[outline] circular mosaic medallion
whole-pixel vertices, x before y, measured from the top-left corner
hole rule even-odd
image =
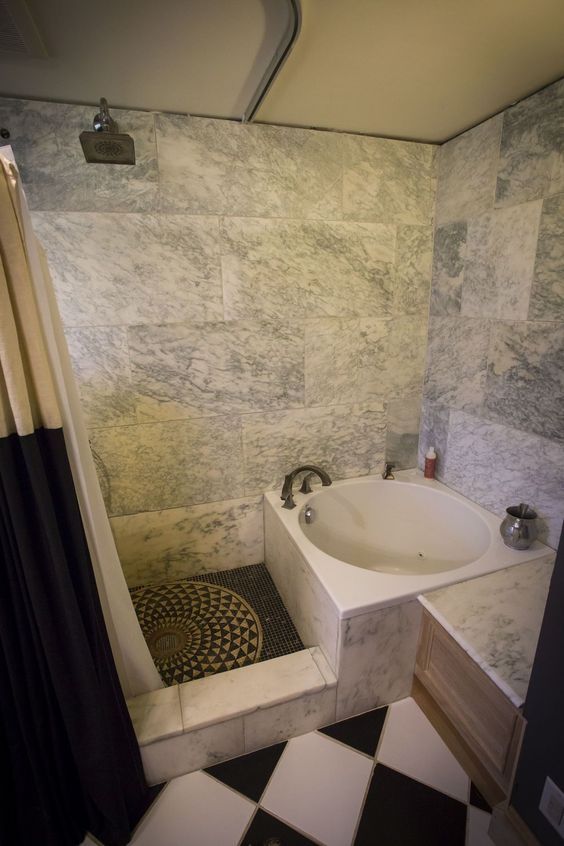
[[[180,683],[254,663],[259,659],[262,645],[262,630],[258,617],[252,608],[240,595],[225,587],[207,583],[184,580],[132,589],[131,595],[142,630],[158,670],[166,684]]]

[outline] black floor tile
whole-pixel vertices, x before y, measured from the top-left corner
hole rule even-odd
[[[354,846],[374,846],[381,843],[386,846],[464,846],[467,809],[466,805],[379,763],[375,769],[365,803]]]
[[[204,771],[256,802],[260,799],[286,745],[286,741],[236,758],[208,768]]]
[[[470,796],[470,804],[491,814],[492,812],[492,808],[486,800],[473,783],[471,783]]]
[[[267,842],[269,838],[277,838],[280,842],[280,846],[315,846],[314,842],[284,823],[259,808],[248,831],[241,840],[241,846],[263,846]]]
[[[345,720],[323,728],[318,731],[371,756],[375,755],[388,707],[383,707]]]

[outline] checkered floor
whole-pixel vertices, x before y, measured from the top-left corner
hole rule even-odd
[[[491,811],[459,764],[412,699],[405,700],[213,767],[172,780],[164,789],[136,831],[132,846],[265,846],[305,846],[311,844],[331,846],[493,846],[487,832]]]

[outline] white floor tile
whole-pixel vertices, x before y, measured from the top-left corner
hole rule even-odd
[[[255,804],[222,785],[201,770],[173,779],[158,798],[153,808],[142,822],[132,841],[132,846],[186,846],[192,844],[199,846],[233,846],[238,843],[254,812]]]
[[[370,759],[317,733],[310,733],[289,741],[274,773],[261,803],[264,808],[328,846],[340,846],[351,843],[365,793],[372,771],[372,763]]]
[[[466,846],[494,846],[493,842],[488,835],[487,831],[490,823],[491,815],[482,810],[469,805],[467,820]]]
[[[407,698],[391,705],[389,711],[377,757],[381,763],[420,781],[466,803],[469,793],[469,778],[443,741],[412,698]]]

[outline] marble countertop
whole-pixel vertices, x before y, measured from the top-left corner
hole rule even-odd
[[[555,558],[555,553],[550,553],[542,558],[427,593],[418,598],[433,617],[442,625],[517,707],[524,703],[537,644]]]

